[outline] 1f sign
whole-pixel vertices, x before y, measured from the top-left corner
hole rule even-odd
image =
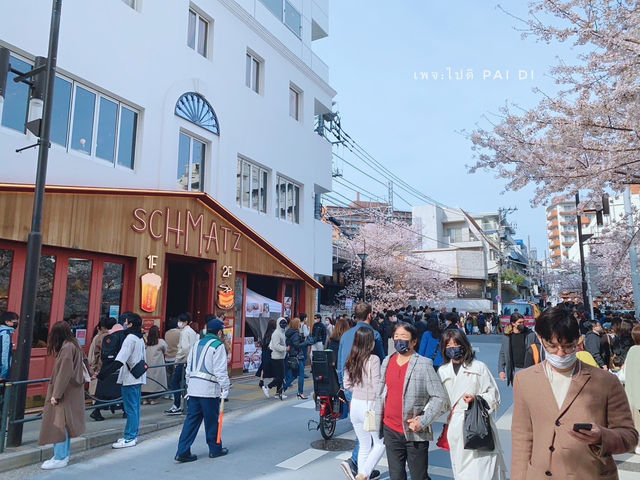
[[[156,255],[149,255],[146,257],[148,261],[148,268],[149,270],[153,270],[157,265],[158,256]]]

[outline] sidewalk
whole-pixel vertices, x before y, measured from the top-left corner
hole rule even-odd
[[[23,445],[19,447],[7,447],[4,454],[0,454],[0,473],[48,460],[54,454],[52,445],[42,447],[37,445],[42,420],[24,423],[23,440]],[[107,410],[102,412],[105,420],[98,423],[89,417],[90,409],[86,413],[86,431],[84,435],[71,440],[72,454],[110,444],[122,437],[126,419],[122,419],[122,410],[118,411],[114,414]],[[279,401],[273,398],[267,399],[258,385],[258,378],[251,374],[246,374],[240,377],[232,378],[232,386],[229,396],[229,400],[225,405],[225,413],[247,409],[257,409],[274,401]],[[177,416],[168,416],[162,412],[172,406],[172,400],[159,398],[157,405],[141,405],[140,435],[142,435],[183,424],[185,416],[181,415]],[[313,391],[312,381],[309,377],[305,382],[305,390],[308,395]]]

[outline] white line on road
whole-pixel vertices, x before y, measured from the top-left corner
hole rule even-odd
[[[308,401],[294,405],[294,408],[315,409],[315,404],[314,400],[308,400]]]
[[[513,403],[497,421],[496,424],[496,428],[500,430],[511,430],[513,413]]]
[[[280,463],[276,465],[277,467],[284,468],[292,470],[297,470],[304,466],[321,457],[329,452],[321,450],[313,449],[307,449],[299,454]]]

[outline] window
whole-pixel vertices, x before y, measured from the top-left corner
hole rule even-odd
[[[292,86],[290,86],[289,91],[289,112],[290,116],[294,118],[295,120],[299,120],[300,106],[300,94],[298,90]]]
[[[252,54],[248,53],[246,55],[246,76],[245,78],[246,86],[252,89],[255,93],[260,93],[260,85],[259,87],[260,78],[261,62],[255,57]]]
[[[242,158],[238,158],[237,188],[236,201],[238,205],[265,213],[267,209],[268,172],[263,168],[256,165]]]
[[[182,190],[191,191],[202,191],[204,178],[205,144],[194,138],[181,132],[179,135],[179,147],[177,177],[178,188]]]
[[[322,195],[319,193],[315,193],[314,198],[314,218],[317,220],[322,220]]]
[[[276,189],[277,193],[277,197],[276,214],[277,218],[293,223],[299,223],[300,219],[299,211],[300,205],[300,186],[282,177],[278,176]]]
[[[263,3],[267,9],[271,11],[275,16],[282,20],[283,6],[283,0],[261,0],[261,3]]]
[[[457,243],[465,241],[463,237],[464,227],[448,227],[446,230],[446,235],[448,238],[450,243]]]
[[[17,83],[12,80],[19,75],[9,72],[7,76],[5,98],[0,124],[4,126],[24,133],[28,110],[29,100],[29,86],[22,82]],[[31,70],[32,66],[26,62],[10,55],[10,67],[21,72],[25,73]]]
[[[46,348],[47,344],[51,313],[51,308],[56,262],[56,257],[43,255],[40,262],[36,299],[32,348]]]
[[[105,262],[104,265],[102,285],[101,307],[100,312],[101,316],[113,316],[117,317],[120,311],[122,295],[123,282],[124,264]]]
[[[67,147],[69,131],[70,131],[70,149],[107,161],[115,166],[119,165],[133,170],[138,113],[118,101],[61,78],[56,78],[56,89],[54,93],[54,104],[51,142]],[[73,111],[71,126],[69,120],[71,111]],[[74,97],[70,95],[74,90]]]
[[[0,249],[0,312],[5,312],[8,308],[8,300],[10,283],[14,252],[11,250]]]
[[[207,41],[209,25],[209,22],[193,10],[189,9],[188,30],[188,34],[187,43],[189,47],[195,50],[200,54],[205,57],[207,56]]]
[[[67,281],[64,315],[64,320],[70,323],[72,331],[78,340],[81,346],[85,346],[87,335],[87,330],[89,310],[89,301],[93,261],[80,258],[71,258],[68,260]]]
[[[178,116],[219,136],[219,127],[217,117],[212,107],[203,96],[194,92],[189,92],[182,95],[176,104],[174,113]]]

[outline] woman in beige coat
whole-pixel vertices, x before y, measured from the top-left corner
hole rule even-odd
[[[39,440],[39,445],[54,444],[54,456],[42,464],[43,469],[53,469],[65,467],[68,463],[70,451],[70,438],[77,437],[85,432],[83,353],[67,322],[58,322],[53,326],[48,339],[47,352],[56,356],[50,383],[47,391]]]

